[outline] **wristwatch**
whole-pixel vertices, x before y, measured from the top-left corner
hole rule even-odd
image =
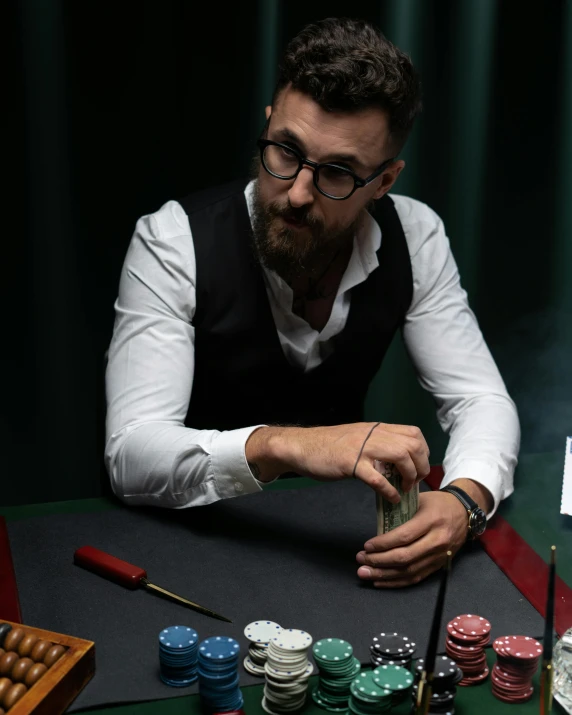
[[[463,490],[455,486],[447,486],[439,491],[452,493],[464,506],[468,513],[468,530],[470,538],[474,539],[483,534],[486,528],[487,521],[486,514],[470,496]]]

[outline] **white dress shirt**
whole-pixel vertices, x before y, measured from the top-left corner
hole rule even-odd
[[[199,424],[189,429],[184,424],[192,389],[194,368],[195,254],[188,217],[179,203],[171,200],[154,213],[138,219],[121,274],[113,336],[109,351],[106,379],[107,411],[105,460],[115,493],[127,503],[182,508],[258,491],[264,487],[250,472],[245,455],[245,443],[257,424],[230,431],[203,430]],[[445,477],[443,486],[458,478],[468,478],[487,486],[494,499],[493,514],[500,500],[511,494],[520,438],[518,414],[488,349],[460,283],[458,271],[442,221],[427,205],[405,196],[391,195],[403,227],[411,259],[413,279],[413,298],[404,323],[403,338],[421,384],[435,398],[439,423],[450,437],[444,461]],[[320,333],[292,312],[292,290],[276,273],[263,269],[269,301],[282,348],[288,361],[308,371],[320,364],[332,351],[332,338],[343,330],[350,310],[351,288],[364,281],[379,264],[376,253],[383,238],[378,224],[369,214],[354,242],[351,256],[326,326]],[[252,213],[252,181],[245,189],[248,211]]]

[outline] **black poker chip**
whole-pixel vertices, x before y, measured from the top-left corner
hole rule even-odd
[[[461,670],[454,661],[447,656],[436,656],[433,678],[433,684],[432,688],[433,692],[440,693],[446,690],[450,690],[452,686],[456,685],[463,678],[463,674]],[[424,669],[424,659],[419,659],[416,664],[415,669],[415,673],[419,679]]]
[[[411,656],[416,652],[416,644],[410,640],[407,636],[397,633],[381,633],[372,639],[371,650],[376,652],[385,656],[394,656],[396,657]]]
[[[449,706],[453,704],[456,696],[456,688],[453,686],[450,690],[446,690],[440,693],[432,692],[430,703],[433,705],[445,705]],[[418,687],[417,683],[412,687],[414,698],[415,700],[416,698]]]

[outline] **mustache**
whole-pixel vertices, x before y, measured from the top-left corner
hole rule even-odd
[[[285,206],[275,202],[267,206],[266,210],[269,217],[273,218],[277,217],[301,223],[306,225],[311,228],[322,228],[322,221],[313,215],[308,207],[294,207],[289,204]]]

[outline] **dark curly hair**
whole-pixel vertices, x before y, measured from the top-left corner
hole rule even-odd
[[[328,18],[308,25],[289,42],[279,68],[279,75],[272,99],[274,105],[282,90],[291,83],[293,88],[307,94],[326,111],[349,111],[372,107],[378,107],[386,111],[388,116],[392,150],[395,155],[401,151],[411,130],[415,118],[421,110],[421,90],[420,79],[409,57],[394,45],[373,25],[363,20],[344,18]]]

